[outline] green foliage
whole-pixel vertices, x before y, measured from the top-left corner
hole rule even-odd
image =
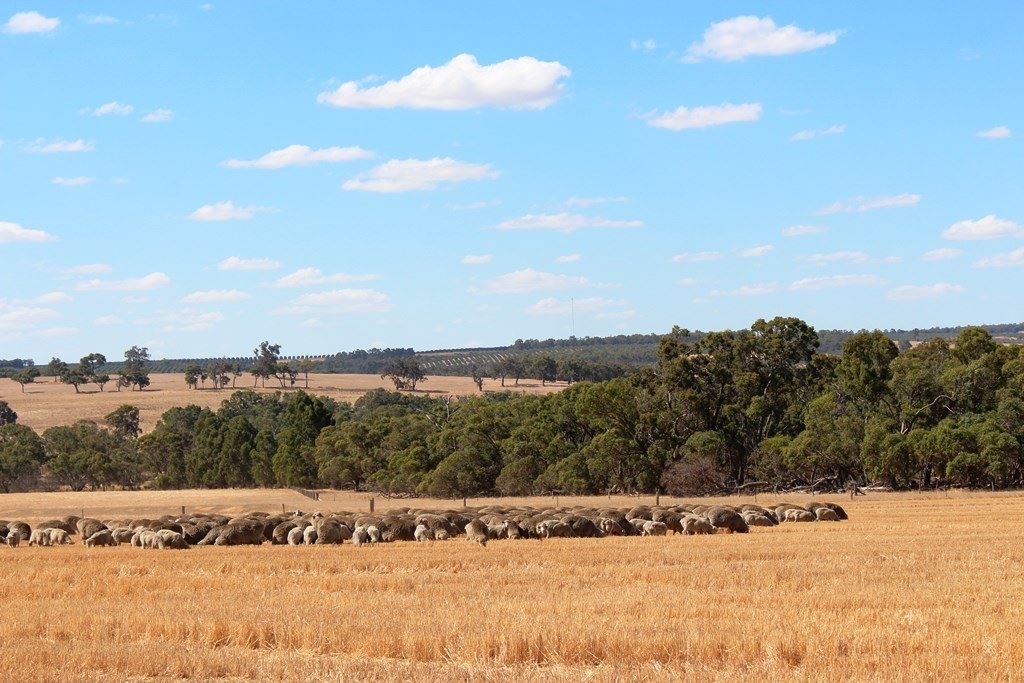
[[[0,426],[16,423],[18,418],[17,414],[6,401],[0,400]]]
[[[123,437],[134,439],[138,437],[141,432],[140,419],[140,412],[138,407],[127,404],[123,404],[103,418],[107,425],[117,434]]]
[[[12,423],[0,424],[0,492],[9,493],[13,485],[20,479],[37,474],[45,456],[42,439],[29,427]]]

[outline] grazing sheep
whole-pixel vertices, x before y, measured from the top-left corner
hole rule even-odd
[[[786,511],[785,516],[786,521],[797,522],[813,522],[817,520],[815,514],[803,509],[792,508]]]
[[[353,532],[352,541],[353,545],[357,546],[370,543],[370,538],[365,527],[357,526]]]
[[[304,536],[304,531],[303,527],[297,526],[290,529],[287,534],[286,539],[287,544],[294,546],[303,544]]]
[[[716,506],[711,508],[707,512],[707,517],[711,524],[717,528],[726,530],[732,533],[749,533],[749,527],[741,515],[734,510],[730,508],[722,506]]]
[[[139,535],[139,541],[141,549],[159,549],[159,537],[156,532],[148,529],[143,529]]]
[[[333,519],[323,518],[318,520],[316,527],[317,537],[315,541],[316,544],[342,544],[342,525]]]
[[[610,536],[621,536],[625,533],[621,525],[615,520],[608,517],[600,517],[597,524],[604,534]]]
[[[21,539],[20,534],[14,533],[9,533],[5,539],[6,544],[10,547],[15,548],[19,546]]]
[[[8,539],[12,533],[19,535],[21,541],[28,541],[31,535],[32,529],[27,523],[19,521],[9,523]]]
[[[178,549],[182,550],[190,548],[182,535],[174,530],[164,529],[156,532],[156,547],[160,549]]]
[[[485,547],[488,540],[488,528],[484,523],[477,519],[468,523],[465,528],[467,540],[475,542]]]
[[[419,542],[425,542],[434,540],[434,534],[425,524],[418,524],[414,533],[415,540]]]
[[[823,506],[815,509],[815,514],[817,521],[833,521],[838,522],[839,520],[837,513],[828,507]]]
[[[770,518],[763,514],[752,510],[741,512],[741,515],[748,526],[757,526],[768,527],[775,526],[775,524]]]
[[[717,530],[706,518],[691,514],[684,518],[682,523],[685,535],[697,535],[714,534]]]
[[[86,547],[102,547],[117,546],[118,542],[112,534],[110,529],[98,531],[83,542]]]
[[[646,521],[643,525],[641,536],[666,536],[668,528],[664,522],[650,521]]]
[[[450,535],[446,528],[439,528],[433,532],[434,536],[434,540],[439,541],[445,541],[450,539]]]
[[[68,545],[73,544],[73,541],[67,532],[60,528],[48,528],[50,529],[40,530],[48,533],[50,537],[50,545]]]
[[[373,543],[379,543],[382,541],[382,537],[381,533],[379,529],[376,525],[368,525],[365,529],[370,542]]]
[[[121,526],[122,527],[117,527],[111,530],[111,534],[114,540],[120,543],[130,543],[131,539],[134,534],[133,530],[127,527]]]
[[[88,538],[99,531],[107,528],[105,524],[96,519],[90,518],[82,518],[77,521],[76,526],[78,534],[81,538]]]
[[[303,532],[303,536],[304,544],[309,545],[316,543],[318,536],[318,532],[316,526],[310,525],[305,528]]]
[[[842,506],[838,504],[834,503],[826,503],[825,505],[834,512],[837,516],[839,520],[847,520],[849,519],[848,515]]]

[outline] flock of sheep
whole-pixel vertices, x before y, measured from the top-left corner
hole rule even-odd
[[[259,545],[265,542],[280,545],[340,544],[348,540],[354,545],[399,541],[444,541],[460,535],[483,546],[490,540],[564,537],[663,536],[670,531],[677,534],[747,533],[751,526],[774,526],[782,522],[836,521],[848,519],[846,512],[836,503],[811,503],[804,505],[782,504],[768,508],[756,505],[729,506],[715,505],[638,506],[631,508],[597,508],[587,507],[539,509],[519,506],[490,506],[452,510],[439,510],[403,508],[377,514],[302,512],[276,514],[253,512],[232,518],[218,514],[168,515],[158,519],[104,520],[69,516],[40,523],[33,529],[26,522],[0,520],[0,539],[13,548],[26,541],[33,546],[71,545],[76,534],[88,548],[126,544],[145,549],[186,549],[194,545]]]

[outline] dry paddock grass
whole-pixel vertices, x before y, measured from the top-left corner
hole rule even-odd
[[[186,388],[183,373],[152,374],[152,384],[144,391],[114,390],[112,381],[102,393],[93,385],[82,386],[80,394],[76,394],[73,387],[55,382],[50,377],[40,378],[21,392],[20,385],[8,379],[0,379],[0,399],[8,402],[18,414],[20,422],[40,431],[52,426],[72,423],[83,418],[101,423],[104,416],[122,404],[129,403],[139,407],[144,431],[150,431],[163,412],[170,408],[191,403],[216,409],[233,391],[230,387],[222,390],[208,389],[191,390]],[[394,389],[393,383],[376,375],[354,374],[311,374],[308,391],[340,400],[352,402],[374,388]],[[463,396],[479,394],[479,390],[470,377],[430,376],[413,394],[431,396]],[[483,387],[487,392],[507,390],[528,393],[549,393],[564,388],[564,384],[555,383],[543,387],[535,380],[521,380],[518,387],[509,379],[504,390],[498,381],[486,379]],[[245,375],[237,380],[237,389],[253,389],[251,376]],[[276,380],[270,380],[265,389],[257,386],[256,391],[270,393],[281,388]],[[295,387],[284,391],[305,390],[305,380],[301,376]]]
[[[787,524],[742,535],[492,542],[485,549],[461,540],[429,544],[399,543],[369,547],[335,546],[204,547],[183,551],[143,551],[132,548],[0,548],[0,600],[6,615],[0,623],[0,680],[250,679],[307,680],[628,680],[632,679],[755,680],[1020,680],[1024,658],[1024,497],[1018,494],[874,495],[853,502],[833,497],[849,509],[850,522]],[[36,501],[16,500],[27,513]]]

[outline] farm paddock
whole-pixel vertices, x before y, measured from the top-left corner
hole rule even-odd
[[[1024,496],[1017,494],[874,494],[854,500],[825,496],[848,510],[850,521],[827,524],[784,524],[740,534],[493,542],[485,548],[461,539],[437,543],[397,543],[369,546],[282,546],[194,548],[186,552],[142,552],[130,547],[0,548],[0,598],[9,617],[0,622],[0,639],[10,656],[0,658],[0,678],[7,680],[122,680],[126,678],[447,679],[609,680],[626,678],[717,679],[1014,679],[1024,658],[1024,527]],[[21,494],[0,497],[0,517],[44,518],[61,513],[53,502],[89,508],[88,494]],[[195,496],[190,504],[218,510],[220,492],[168,492]],[[266,509],[273,510],[291,492],[266,492]],[[257,491],[226,503],[255,508]],[[140,500],[166,494],[128,493]],[[760,495],[760,505],[783,501]],[[810,499],[787,495],[784,500],[802,503]],[[321,507],[334,509],[327,493]]]

